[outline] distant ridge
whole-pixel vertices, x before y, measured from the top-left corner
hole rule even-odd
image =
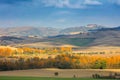
[[[14,27],[4,28],[0,28],[0,35],[3,36],[15,36],[16,37],[21,36],[19,37],[23,36],[27,36],[40,37],[54,36],[57,35],[59,33],[57,29],[53,28],[43,27],[34,27],[27,26],[23,27]]]
[[[94,24],[93,27],[91,23],[91,25],[83,27],[79,27],[75,28],[77,27],[68,28],[63,30],[59,30],[52,28],[42,28],[26,27],[12,28],[0,29],[0,35],[1,35],[0,39],[0,43],[1,45],[18,44],[25,44],[41,42],[49,42],[61,44],[66,44],[76,46],[97,46],[101,45],[108,46],[120,46],[120,26],[111,28],[101,26],[97,25]],[[77,33],[71,34],[71,32],[76,32],[74,31],[78,32],[83,30],[83,28],[87,30],[86,31],[81,33]],[[61,34],[61,32],[64,33],[66,34]],[[67,30],[67,35],[66,33]]]
[[[72,35],[65,35],[57,36],[53,38],[52,37],[52,41],[54,41],[70,44],[80,46],[97,46],[101,45],[108,46],[120,46],[120,27],[108,28],[104,28],[104,27],[102,28],[96,29],[86,32],[88,33],[83,33]]]
[[[67,28],[60,31],[60,34],[68,35],[73,34],[74,35],[75,34],[84,33],[88,33],[89,31],[103,28],[105,27],[100,25],[94,24],[88,24],[87,26],[73,27]]]

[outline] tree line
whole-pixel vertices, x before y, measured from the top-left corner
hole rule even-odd
[[[59,55],[58,55],[54,58],[48,57],[50,58],[45,59],[37,57],[29,58],[20,57],[15,59],[14,58],[10,59],[12,58],[8,59],[9,58],[4,59],[0,59],[0,70],[16,70],[31,69],[35,69],[48,68],[52,68],[67,69],[109,69],[113,68],[116,69],[120,68],[120,55],[118,56],[119,55],[115,56],[116,55],[107,57],[103,56],[92,56],[84,55],[86,56],[81,55],[65,54],[61,54]]]

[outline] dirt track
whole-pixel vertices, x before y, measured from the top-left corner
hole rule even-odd
[[[55,77],[54,74],[56,72],[60,73],[59,74],[58,77],[73,77],[75,75],[77,77],[92,77],[92,74],[98,73],[102,75],[108,75],[112,72],[113,73],[117,72],[120,73],[120,69],[115,69],[117,70],[113,69],[106,69],[102,70],[96,69],[33,69],[29,70],[23,70],[9,71],[0,71],[0,76],[26,76],[41,77]]]

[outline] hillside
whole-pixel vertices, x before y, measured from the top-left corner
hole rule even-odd
[[[34,37],[43,37],[50,36],[54,36],[58,34],[58,30],[54,28],[40,27],[31,27],[27,26],[29,27],[26,26],[24,27],[16,27],[2,28],[0,30],[0,35],[3,36],[13,36],[18,37],[19,35],[19,37],[23,36]]]
[[[11,28],[1,29],[0,30],[1,35],[9,35],[7,36],[1,36],[0,39],[0,44],[3,45],[20,44],[24,45],[28,44],[27,45],[31,44],[31,46],[35,44],[39,44],[39,48],[42,45],[58,46],[59,44],[59,46],[64,45],[81,46],[120,46],[120,27],[108,28],[101,27],[97,28],[94,26],[89,25],[89,26],[86,27],[91,28],[93,29],[89,30],[88,31],[88,32],[74,34],[70,34],[64,35],[66,34],[60,35],[58,30],[57,29],[49,28],[42,28],[26,27],[22,28],[22,27]],[[75,27],[73,30],[76,29]],[[80,31],[79,29],[76,30]],[[68,30],[69,32],[69,29]]]
[[[66,28],[60,31],[60,34],[65,35],[72,35],[82,33],[87,33],[91,31],[89,30],[94,30],[103,28],[105,27],[100,25],[94,24],[89,24],[85,26],[75,27]]]
[[[58,42],[70,44],[80,46],[96,46],[100,45],[109,46],[120,46],[120,42],[119,44],[120,40],[120,27],[117,27],[113,28],[105,28],[97,29],[93,31],[86,33],[71,35],[65,35],[57,36],[55,37],[50,39],[50,41]]]
[[[96,30],[98,31],[93,34],[97,37],[96,38],[92,44],[90,45],[100,45],[113,46],[120,46],[120,42],[119,44],[120,40],[120,27],[115,27],[117,28],[106,28],[98,30]]]
[[[29,26],[17,27],[12,27],[4,28],[0,28],[0,36],[11,36],[18,37],[19,35],[19,37],[23,36],[34,37],[40,37],[38,38],[51,36],[62,35],[73,35],[81,33],[88,33],[90,29],[91,30],[99,29],[104,28],[102,26],[95,24],[88,24],[87,26],[75,27],[66,28],[61,30],[61,29],[52,28],[48,27],[33,27]]]

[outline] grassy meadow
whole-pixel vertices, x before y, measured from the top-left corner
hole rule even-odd
[[[99,79],[85,78],[58,78],[44,77],[14,77],[2,76],[1,78],[0,76],[0,80],[118,80],[116,79]]]

